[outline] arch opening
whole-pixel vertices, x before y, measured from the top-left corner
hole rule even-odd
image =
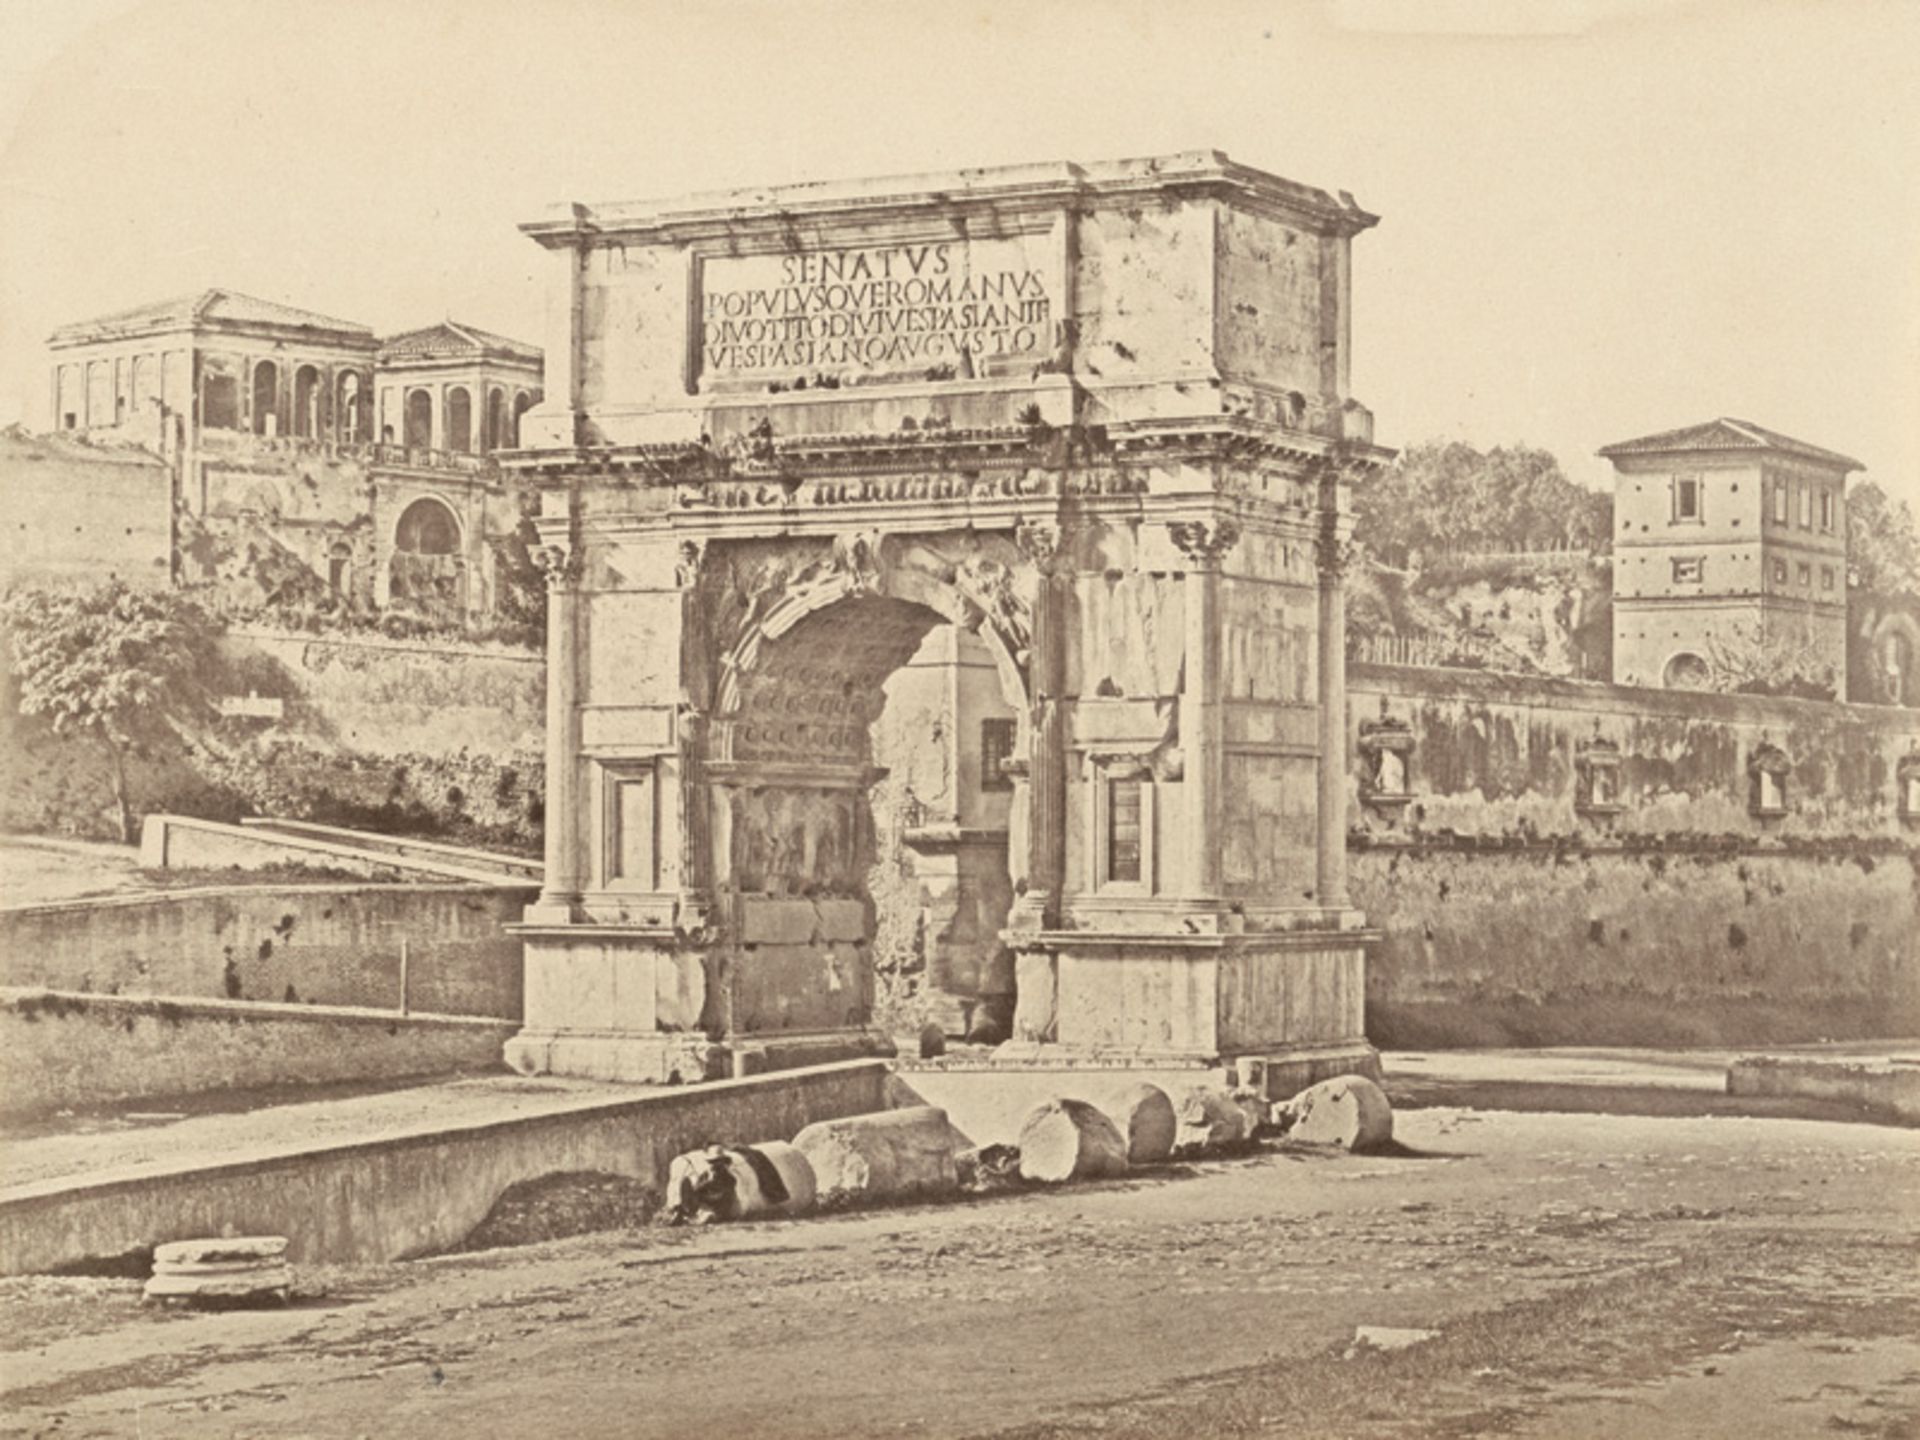
[[[342,441],[355,444],[364,438],[366,425],[363,413],[364,393],[358,372],[347,372],[340,380],[337,408],[339,433]]]
[[[508,421],[506,396],[502,389],[495,387],[489,392],[487,404],[485,429],[484,450],[490,452],[505,447]]]
[[[709,772],[723,782],[715,787],[716,892],[747,908],[799,899],[856,905],[861,927],[845,941],[860,982],[847,1017],[815,1016],[822,1023],[884,1023],[913,1029],[930,1020],[949,1034],[1006,1035],[1015,1002],[1013,959],[999,938],[1014,900],[1008,840],[1025,798],[1005,763],[1023,756],[1025,720],[995,654],[961,607],[856,590],[783,616],[777,608],[735,659],[709,734]]]
[[[432,397],[429,391],[422,389],[414,389],[408,392],[405,405],[403,444],[410,449],[431,449],[433,436],[432,415]]]
[[[1709,663],[1697,653],[1682,651],[1669,658],[1663,670],[1662,683],[1664,688],[1676,690],[1703,691],[1711,688],[1712,674]]]
[[[275,436],[281,433],[281,422],[278,409],[279,370],[275,362],[263,360],[257,363],[253,370],[252,390],[253,432],[260,435]]]
[[[446,403],[446,448],[456,452],[466,453],[472,450],[472,404],[470,395],[465,387],[455,386],[448,393]]]
[[[322,392],[320,372],[313,365],[301,365],[295,373],[293,404],[293,435],[304,438],[318,438],[322,432],[322,419],[321,402]]]
[[[448,505],[432,496],[414,500],[403,511],[395,527],[394,551],[389,565],[388,602],[432,614],[453,615],[465,610],[467,582],[460,522]]]

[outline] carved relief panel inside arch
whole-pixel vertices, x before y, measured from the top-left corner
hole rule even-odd
[[[1008,537],[944,534],[898,537],[853,533],[826,540],[710,541],[683,565],[682,581],[691,586],[689,664],[700,673],[687,692],[708,715],[704,761],[711,781],[717,885],[744,894],[859,896],[873,856],[868,787],[874,779],[872,727],[886,703],[886,685],[937,627],[951,623],[980,638],[992,656],[1011,707],[1023,714],[1036,573]]]

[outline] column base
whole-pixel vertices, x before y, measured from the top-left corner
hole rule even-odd
[[[524,1030],[505,1043],[504,1058],[508,1066],[522,1075],[553,1075],[648,1084],[681,1084],[724,1078],[730,1071],[728,1047],[696,1034],[602,1034],[549,1030]]]
[[[505,1043],[504,1058],[508,1066],[524,1076],[545,1074],[649,1084],[684,1084],[866,1058],[891,1058],[897,1053],[892,1040],[876,1031],[861,1029],[844,1031],[733,1036],[721,1041],[686,1033],[627,1034],[524,1030]]]
[[[1316,1083],[1342,1075],[1359,1074],[1378,1083],[1383,1079],[1378,1050],[1363,1038],[1346,1041],[1284,1049],[1272,1053],[1236,1056],[1231,1067],[1236,1085],[1255,1090],[1269,1101],[1285,1100]]]

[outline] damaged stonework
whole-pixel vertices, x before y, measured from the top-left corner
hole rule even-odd
[[[557,306],[545,404],[529,414],[514,471],[539,486],[550,591],[546,887],[526,914],[526,1028],[507,1051],[519,1070],[683,1080],[889,1049],[875,1015],[876,728],[884,727],[889,684],[940,630],[998,692],[996,704],[941,713],[1006,728],[946,752],[953,782],[1004,784],[1004,809],[920,808],[903,830],[929,862],[927,967],[944,1025],[1012,1036],[1016,1054],[1224,1058],[1335,1051],[1362,1067],[1364,923],[1345,886],[1343,584],[1352,489],[1387,460],[1348,385],[1349,243],[1375,221],[1352,201],[1201,153],[1111,164],[1042,166],[625,206],[571,206],[525,229],[553,254]]]

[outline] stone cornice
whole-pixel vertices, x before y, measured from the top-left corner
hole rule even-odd
[[[1195,151],[1150,158],[1080,164],[1066,162],[695,194],[675,199],[591,205],[571,202],[520,228],[549,249],[624,243],[681,243],[764,230],[790,233],[797,224],[820,227],[923,216],[957,217],[980,211],[1000,215],[1127,204],[1151,195],[1219,198],[1242,208],[1271,212],[1321,234],[1352,235],[1378,222],[1343,191],[1336,195],[1237,163],[1218,151]]]
[[[55,333],[46,344],[55,353],[138,340],[155,340],[176,337],[198,349],[217,350],[241,344],[300,347],[315,350],[347,351],[371,364],[379,345],[373,335],[263,322],[204,318],[187,324],[171,319],[117,326],[68,326]]]
[[[930,473],[1027,465],[1068,468],[1170,457],[1266,464],[1288,469],[1338,467],[1346,479],[1363,478],[1385,468],[1396,452],[1369,444],[1337,440],[1241,417],[1205,417],[1193,420],[1061,430],[1041,425],[769,437],[764,449],[729,456],[707,444],[689,441],[639,445],[494,452],[504,469],[541,476],[600,475],[675,484],[700,478],[737,483],[797,483],[817,478],[896,474],[904,468]]]

